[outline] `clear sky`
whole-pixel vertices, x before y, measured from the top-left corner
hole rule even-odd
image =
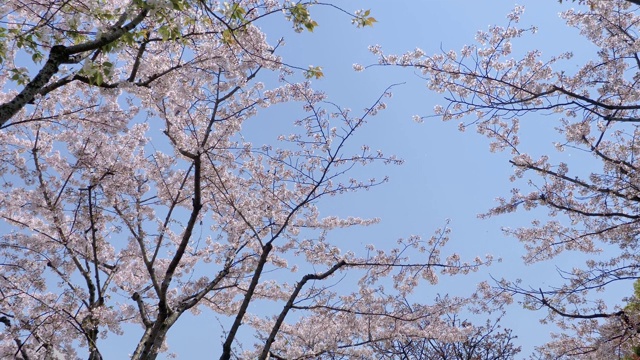
[[[343,1],[346,10],[369,9],[378,21],[373,28],[355,29],[347,17],[332,9],[316,7],[311,11],[319,25],[313,33],[294,34],[285,23],[264,22],[260,24],[273,42],[284,35],[287,44],[279,51],[287,63],[305,68],[309,65],[323,66],[325,78],[315,81],[315,88],[325,90],[332,102],[357,110],[369,105],[392,83],[405,83],[393,89],[394,97],[387,101],[389,108],[373,119],[357,140],[401,157],[407,162],[403,166],[373,167],[375,175],[390,175],[391,182],[368,192],[342,197],[322,206],[324,211],[345,215],[381,217],[380,225],[343,234],[350,241],[380,244],[413,234],[429,236],[449,218],[453,232],[449,249],[469,258],[490,253],[505,260],[473,276],[442,278],[438,287],[425,286],[417,289],[416,296],[428,303],[439,293],[467,293],[479,281],[488,279],[490,274],[496,277],[521,278],[534,287],[544,287],[555,273],[555,266],[566,267],[569,263],[548,263],[526,268],[521,261],[522,247],[515,239],[505,238],[500,227],[524,225],[533,219],[533,214],[524,212],[487,220],[478,220],[476,216],[493,206],[495,197],[508,195],[512,185],[508,180],[512,171],[506,154],[491,154],[486,139],[472,131],[460,134],[455,123],[443,123],[434,117],[419,125],[411,120],[412,115],[430,115],[435,104],[443,103],[441,95],[428,92],[423,80],[411,69],[373,68],[357,73],[352,70],[352,63],[371,64],[377,61],[367,50],[368,45],[381,44],[386,53],[399,53],[419,47],[429,54],[448,49],[458,50],[465,44],[473,42],[476,31],[485,29],[492,24],[507,24],[506,15],[516,3],[512,0],[366,0]],[[572,5],[550,0],[522,0],[517,3],[527,8],[520,24],[538,26],[539,32],[513,43],[515,54],[537,47],[548,55],[570,50],[576,52],[575,63],[594,50],[573,30],[565,26],[557,14]],[[182,319],[169,334],[169,347],[182,358],[211,358],[211,346],[217,346],[215,333],[220,327],[209,317]],[[538,320],[545,314],[521,310],[515,305],[505,320],[504,326],[513,328],[523,349],[522,357],[526,357],[535,345],[543,345],[551,328],[540,325]],[[537,153],[553,148],[544,135],[553,130],[553,118],[547,117],[542,119],[529,118],[523,126],[523,142]],[[121,354],[123,349],[134,349],[127,345],[138,338],[122,339],[122,346],[105,353]],[[261,117],[287,116],[286,110],[268,110]],[[255,128],[246,131],[264,132],[265,122],[256,122]],[[618,300],[622,294],[612,294],[613,300]]]

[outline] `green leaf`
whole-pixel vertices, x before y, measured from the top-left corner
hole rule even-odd
[[[111,76],[113,71],[113,67],[114,67],[113,63],[107,61],[107,62],[102,63],[102,71],[105,76]]]
[[[233,33],[231,29],[227,29],[222,32],[222,42],[227,45],[230,45],[234,43],[235,41],[235,37],[234,39]]]
[[[15,69],[10,69],[9,72],[13,75],[9,78],[14,81],[18,84],[20,85],[24,85],[28,83],[29,81],[29,77],[26,68],[13,68]]]
[[[114,41],[106,44],[101,47],[101,51],[105,53],[109,53],[113,51],[116,47],[119,40],[118,41]]]
[[[35,63],[40,63],[43,58],[43,54],[37,51],[32,54],[32,61]]]
[[[305,28],[310,32],[313,32],[314,28],[319,25],[316,22],[312,20],[304,23]]]
[[[134,33],[130,32],[125,32],[120,39],[123,43],[129,46],[133,46],[135,44],[135,40]]]
[[[245,9],[237,3],[230,4],[225,2],[224,5],[225,10],[224,11],[225,15],[231,20],[232,25],[244,25],[247,21],[245,17],[246,13]]]
[[[170,40],[174,40],[180,37],[180,30],[177,26],[173,26],[173,27],[166,25],[162,25],[158,30],[158,32],[164,41]]]
[[[103,74],[100,72],[95,72],[93,77],[91,78],[90,79],[91,82],[99,86],[103,83],[104,77],[103,79]]]
[[[323,67],[310,65],[308,69],[309,70],[305,70],[304,77],[308,79],[314,78],[319,79],[323,77],[324,75],[323,70],[322,72],[322,68]]]
[[[112,71],[114,67],[113,63],[106,61],[100,64],[92,62],[87,63],[80,71],[79,74],[80,75],[86,76],[90,85],[96,85],[101,86],[105,81],[105,79],[112,75]]]
[[[370,9],[369,9],[362,12],[356,12],[356,16],[352,21],[352,23],[356,24],[358,28],[369,26],[374,26],[372,25],[378,21],[373,17],[369,16],[371,12]]]
[[[244,19],[244,15],[246,14],[246,10],[238,4],[237,3],[233,5],[233,9],[231,15],[231,19],[243,21]]]
[[[172,5],[174,10],[181,11],[183,11],[190,7],[189,6],[188,2],[187,2],[183,0],[171,0]]]
[[[301,32],[305,27],[308,31],[313,32],[314,28],[319,25],[317,22],[311,19],[310,13],[306,5],[301,4],[297,4],[290,8],[289,11],[288,18],[293,21],[295,32]]]

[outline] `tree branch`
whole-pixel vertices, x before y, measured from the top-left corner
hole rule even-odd
[[[298,283],[278,317],[266,341],[259,359],[264,360],[268,358],[271,346],[274,341],[277,334],[289,311],[293,308],[295,299],[306,283],[310,280],[322,280],[333,274],[339,269],[347,264],[343,259],[325,272],[321,274],[306,274]]]
[[[148,14],[149,9],[144,8],[129,24],[120,27],[116,26],[124,19],[126,19],[126,11],[121,17],[114,27],[94,40],[71,46],[55,45],[51,48],[48,59],[43,67],[34,78],[27,84],[23,90],[10,101],[0,105],[0,128],[7,122],[27,104],[33,101],[35,97],[58,71],[61,64],[71,64],[78,63],[81,59],[74,57],[74,55],[98,49],[115,41],[134,28],[144,20]]]
[[[223,352],[219,360],[230,360],[231,356],[231,347],[237,332],[242,323],[244,316],[253,296],[256,287],[267,259],[270,252],[273,248],[272,244],[269,242],[263,246],[261,255],[253,275],[250,285],[246,292],[242,303],[237,313],[235,320],[223,345]]]

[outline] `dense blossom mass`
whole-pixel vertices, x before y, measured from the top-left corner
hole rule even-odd
[[[518,24],[525,8],[517,6],[508,16],[508,26],[491,26],[488,31],[478,31],[475,45],[464,46],[460,51],[445,51],[429,57],[420,49],[400,55],[386,55],[378,45],[370,49],[379,59],[379,64],[417,68],[427,78],[429,89],[444,94],[447,101],[434,109],[443,120],[461,120],[460,129],[474,128],[491,141],[491,151],[510,153],[514,173],[512,180],[528,188],[513,188],[510,198],[498,198],[499,204],[483,216],[494,216],[519,210],[547,209],[547,216],[532,222],[530,226],[504,231],[523,243],[527,251],[525,263],[551,262],[564,253],[582,253],[588,260],[581,266],[560,270],[562,285],[554,288],[540,288],[538,284],[522,284],[513,278],[501,281],[498,286],[513,294],[520,294],[526,308],[549,310],[545,321],[555,322],[560,330],[552,342],[538,349],[542,358],[637,359],[640,354],[640,314],[638,310],[638,293],[615,306],[606,300],[607,290],[620,282],[626,282],[628,290],[639,277],[640,191],[640,85],[640,12],[634,1],[612,0],[577,1],[578,9],[565,10],[561,16],[587,40],[580,50],[589,49],[593,57],[577,67],[572,52],[549,56],[536,49],[527,49],[520,38],[534,35],[536,27],[522,27]],[[555,119],[556,139],[536,139],[535,143],[552,145],[545,155],[533,155],[520,140],[532,136],[521,130],[520,121],[540,122],[543,118],[548,125],[550,118]],[[568,150],[579,156],[573,158],[563,155]]]
[[[321,67],[298,68],[286,66],[278,54],[279,42],[270,42],[254,22],[262,18],[283,16],[298,31],[312,30],[318,24],[311,18],[312,2],[249,0],[223,2],[179,0],[49,1],[9,0],[0,3],[0,286],[0,358],[41,359],[100,359],[113,333],[140,339],[127,353],[134,359],[153,359],[170,349],[171,328],[187,311],[217,318],[222,330],[211,333],[210,355],[226,359],[379,358],[431,352],[450,358],[448,354],[497,354],[505,359],[517,353],[512,334],[491,321],[476,327],[456,315],[464,308],[484,312],[510,299],[486,286],[469,298],[441,296],[427,304],[410,299],[417,284],[437,283],[439,275],[465,274],[492,260],[488,258],[464,262],[458,255],[441,252],[448,239],[448,228],[427,239],[412,235],[382,249],[371,246],[345,252],[331,229],[375,224],[378,220],[321,215],[317,205],[322,198],[370,188],[384,182],[359,169],[372,163],[400,164],[400,159],[349,142],[371,117],[384,108],[384,94],[360,113],[325,103],[325,94],[313,90],[309,79],[323,76]],[[252,131],[243,131],[263,109],[283,103],[298,103],[300,111],[289,118],[259,119],[283,134],[266,144],[252,142]],[[376,22],[366,9],[350,15],[357,28]],[[280,83],[260,81],[264,73],[279,75]],[[612,169],[634,166],[625,162]],[[350,286],[338,286],[341,278]],[[530,164],[524,157],[517,164]]]

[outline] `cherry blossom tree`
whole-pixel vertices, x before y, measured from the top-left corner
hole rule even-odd
[[[602,358],[610,357],[612,353],[619,358],[626,360],[634,360],[640,358],[640,338],[638,335],[638,327],[632,328],[628,326],[629,322],[640,324],[640,280],[634,282],[634,288],[633,295],[625,300],[627,304],[623,309],[627,320],[621,321],[616,318],[607,318],[603,324],[598,329],[599,335],[593,345],[596,356]]]
[[[639,278],[640,191],[639,178],[640,69],[640,20],[638,8],[628,0],[584,1],[587,6],[566,10],[561,14],[568,26],[576,29],[593,45],[592,58],[577,67],[571,52],[546,57],[539,49],[526,49],[519,38],[534,35],[536,27],[520,27],[519,21],[524,9],[518,6],[509,14],[507,26],[491,26],[488,31],[478,31],[475,44],[465,46],[459,51],[445,51],[428,57],[420,48],[401,55],[387,55],[377,45],[370,49],[378,56],[380,65],[411,67],[422,72],[431,90],[444,94],[446,103],[436,107],[434,112],[445,120],[461,120],[460,129],[474,128],[489,139],[491,151],[509,153],[514,171],[512,179],[516,184],[509,197],[497,199],[499,204],[482,216],[489,217],[522,210],[534,210],[537,218],[529,226],[503,231],[519,240],[527,250],[524,263],[550,262],[566,254],[582,254],[586,260],[582,265],[560,271],[561,285],[541,289],[538,284],[522,284],[514,279],[501,280],[498,287],[522,296],[526,308],[548,310],[545,321],[554,321],[561,331],[552,342],[539,349],[542,358],[612,358],[611,346],[622,342],[637,343],[640,326],[637,316],[622,304],[614,305],[607,298],[607,291],[620,281],[632,283]],[[546,119],[553,118],[557,135],[555,139],[536,139],[536,144],[549,144],[545,155],[533,155],[523,138],[532,136],[520,129],[520,121],[541,122],[541,114]],[[567,150],[580,156],[565,156]],[[617,352],[621,359],[629,353]]]
[[[586,3],[590,5],[593,4],[595,5],[595,2],[600,0],[578,0],[579,5],[580,4],[584,4]],[[640,5],[640,0],[626,0],[634,4],[639,5]],[[558,0],[559,3],[561,3],[564,1],[562,0]],[[576,2],[576,0],[572,0],[572,2]]]
[[[156,1],[126,0],[104,2],[56,1],[45,2],[16,0],[0,3],[0,62],[1,86],[6,86],[9,79],[23,88],[19,91],[5,92],[0,100],[0,128],[29,104],[40,105],[39,100],[59,88],[75,82],[106,88],[124,86],[149,87],[160,78],[184,66],[203,60],[196,57],[180,56],[162,68],[146,63],[153,55],[153,45],[160,43],[174,43],[178,48],[193,51],[203,40],[216,36],[224,43],[236,43],[245,51],[251,52],[250,44],[244,44],[253,22],[272,14],[283,12],[297,31],[312,30],[317,24],[311,17],[308,7],[316,1],[280,1],[276,0],[232,2],[185,0],[160,0]],[[360,27],[373,25],[376,21],[367,11],[360,10],[350,15],[353,23]],[[310,67],[306,76],[322,76],[320,67]],[[39,69],[33,79],[29,75],[30,69]],[[333,4],[323,4],[337,9],[346,12]],[[22,112],[20,121],[28,121]]]
[[[513,344],[516,337],[510,329],[502,329],[499,323],[500,317],[481,326],[476,326],[474,330],[464,338],[457,341],[442,341],[433,338],[409,339],[404,341],[395,340],[392,347],[384,350],[382,359],[421,359],[444,360],[467,360],[472,359],[487,360],[514,359],[521,349]],[[451,323],[463,326],[471,326],[468,321],[460,321],[455,315],[449,318]]]
[[[153,359],[167,350],[172,327],[188,312],[218,318],[222,331],[212,335],[211,355],[226,359],[371,358],[395,348],[396,344],[427,340],[443,344],[460,342],[485,328],[449,320],[463,309],[484,312],[509,299],[505,293],[494,293],[489,287],[466,298],[441,296],[426,304],[411,297],[418,284],[436,284],[440,275],[465,274],[491,262],[491,258],[463,261],[456,253],[443,253],[450,232],[446,227],[427,238],[411,235],[384,249],[370,245],[360,248],[334,235],[333,229],[376,224],[377,220],[324,214],[319,200],[371,188],[386,182],[361,168],[373,163],[400,164],[402,160],[353,142],[353,136],[386,105],[382,102],[388,91],[360,113],[327,102],[325,94],[313,90],[309,81],[293,81],[296,69],[278,56],[278,42],[271,44],[253,22],[262,17],[283,12],[297,30],[314,30],[309,3],[272,1],[85,1],[43,2],[10,0],[0,3],[0,78],[3,88],[0,110],[0,215],[0,358],[101,359],[110,335],[129,332],[133,323],[140,331],[126,335],[140,339],[130,353],[132,359]],[[300,104],[300,111],[289,120],[272,119],[262,126],[283,131],[267,144],[251,140],[257,134],[243,129],[260,120],[260,111],[283,103]],[[375,21],[365,9],[351,16],[356,26],[370,25]],[[323,75],[320,67],[301,69],[308,79]],[[278,83],[260,81],[263,74],[274,73],[281,79]],[[256,339],[255,343],[241,341],[241,333]]]

